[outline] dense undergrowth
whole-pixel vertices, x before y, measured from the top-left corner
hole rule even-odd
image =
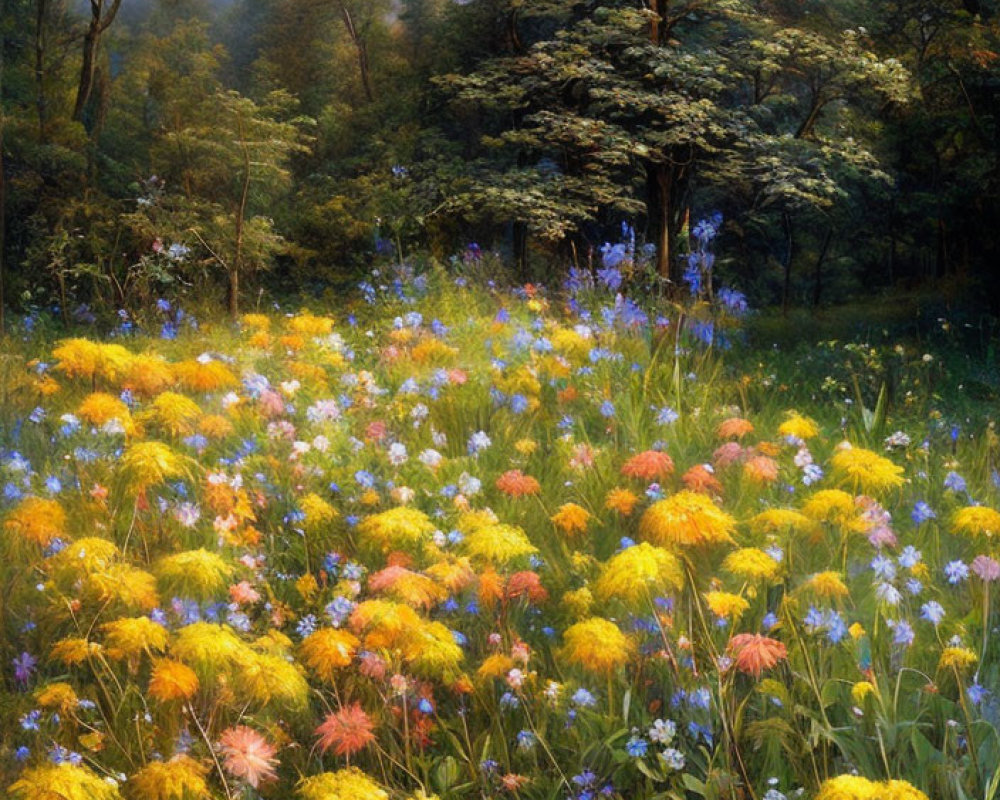
[[[994,536],[1000,531],[992,328],[956,316],[843,314],[780,322],[751,314],[735,292],[683,306],[634,302],[576,274],[567,291],[487,289],[437,270],[417,275],[401,267],[372,277],[350,300],[249,313],[233,324],[206,312],[182,314],[166,300],[144,317],[67,331],[38,316],[19,324],[0,357],[3,676],[0,771],[14,799],[302,797],[306,800],[480,798],[993,798],[999,764],[995,583],[1000,579]]]

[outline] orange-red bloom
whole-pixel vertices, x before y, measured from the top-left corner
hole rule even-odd
[[[683,474],[682,481],[689,490],[706,494],[722,494],[722,486],[711,471],[706,465],[699,464],[692,467]]]
[[[327,715],[323,722],[316,728],[315,733],[320,737],[319,746],[325,752],[332,750],[338,756],[350,756],[364,748],[375,739],[373,732],[374,725],[371,719],[358,703]]]
[[[759,678],[763,672],[772,668],[779,662],[787,658],[787,648],[782,642],[757,634],[742,633],[731,638],[728,649],[735,659],[735,665],[738,670],[755,678]]]
[[[261,781],[276,779],[275,767],[278,760],[274,758],[277,749],[258,732],[247,726],[236,726],[223,731],[220,737],[220,750],[224,758],[223,765],[230,774],[245,781],[256,789]]]
[[[628,460],[621,468],[622,475],[648,481],[666,478],[674,472],[674,463],[668,454],[662,451],[648,450],[637,454]]]
[[[537,480],[519,470],[515,469],[503,473],[496,481],[497,488],[503,493],[516,498],[527,495],[534,495],[540,493],[540,486]]]

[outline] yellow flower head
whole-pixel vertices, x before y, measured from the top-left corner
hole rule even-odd
[[[129,779],[127,786],[130,795],[145,800],[208,800],[211,796],[205,777],[207,769],[189,756],[179,755],[168,761],[151,761]]]
[[[178,631],[170,649],[171,655],[194,670],[200,682],[208,682],[221,673],[229,673],[251,657],[249,649],[228,626],[205,622],[197,622],[183,627]]]
[[[256,704],[260,707],[272,707],[288,712],[298,712],[306,707],[309,695],[309,686],[299,667],[285,655],[262,652],[255,652],[247,659],[241,663],[234,676],[235,689],[238,696]]]
[[[898,780],[890,780],[883,783],[884,789],[883,798],[886,800],[928,800],[927,795],[913,786],[909,782]]]
[[[5,530],[14,536],[44,547],[54,539],[65,534],[66,513],[57,501],[30,496],[24,499],[9,513],[4,523]]]
[[[802,416],[796,412],[788,412],[786,420],[779,426],[778,431],[779,435],[783,437],[791,437],[798,439],[807,440],[813,438],[819,434],[819,428],[815,421],[809,418]]]
[[[830,570],[816,573],[805,583],[805,587],[824,599],[841,599],[849,595],[849,590],[838,572]]]
[[[162,652],[167,647],[168,633],[164,627],[143,616],[144,617],[123,617],[105,624],[101,627],[105,632],[105,650],[110,658],[115,659],[134,658],[144,653]]]
[[[142,354],[134,357],[121,381],[122,387],[128,389],[140,397],[151,397],[164,391],[174,384],[175,378],[172,365],[159,356]]]
[[[416,630],[407,636],[403,644],[403,656],[410,668],[417,674],[423,677],[450,681],[457,677],[460,671],[460,665],[464,657],[462,649],[456,642],[451,630],[439,622],[425,622]]]
[[[100,653],[103,648],[97,642],[89,642],[84,638],[71,637],[62,639],[53,644],[49,654],[52,660],[67,666],[74,666],[82,663],[92,656]]]
[[[368,600],[359,604],[351,614],[350,623],[352,630],[359,634],[364,634],[364,646],[370,650],[401,648],[413,631],[420,627],[422,621],[420,617],[413,609],[406,605],[385,600]]]
[[[165,595],[196,599],[203,601],[212,599],[220,595],[226,588],[232,573],[232,566],[219,555],[201,548],[197,550],[183,552],[161,558],[157,563],[155,569],[159,584]]]
[[[187,475],[189,471],[186,460],[164,443],[156,441],[143,441],[130,445],[125,451],[120,461],[119,476],[129,490],[134,493],[138,493],[153,486]]]
[[[64,682],[54,682],[46,685],[35,692],[35,701],[43,708],[60,712],[64,715],[71,715],[75,710],[79,702],[79,698],[71,685]]]
[[[299,503],[300,510],[305,514],[304,527],[309,532],[315,532],[329,526],[337,517],[338,513],[332,505],[316,493],[309,493],[302,498]]]
[[[598,598],[605,602],[615,598],[634,610],[643,609],[649,611],[653,599],[661,594],[678,590],[683,586],[683,574],[677,558],[667,550],[643,542],[628,548],[613,556],[604,567],[595,587]]]
[[[719,591],[712,591],[705,594],[705,600],[710,609],[717,617],[729,619],[736,622],[749,608],[749,604],[746,599],[736,594]]]
[[[857,509],[852,496],[846,492],[836,489],[828,489],[818,491],[809,497],[802,509],[803,514],[813,520],[841,525],[849,525],[857,516]]]
[[[591,515],[584,507],[574,503],[566,503],[561,506],[551,518],[556,527],[569,537],[573,537],[586,531]]]
[[[647,509],[640,520],[639,531],[641,536],[657,545],[686,547],[717,544],[731,541],[735,526],[733,518],[723,511],[706,495],[688,491],[683,491],[656,503]]]
[[[848,629],[850,636],[856,641],[862,638],[866,633],[864,627],[860,623],[854,622]]]
[[[869,494],[878,494],[902,486],[904,482],[903,469],[888,459],[872,451],[862,448],[850,447],[836,451],[831,461],[834,472],[844,482],[852,486],[856,492],[860,491]]]
[[[615,511],[625,516],[630,516],[636,505],[639,499],[633,492],[623,488],[615,488],[610,491],[607,496],[605,502],[605,508]]]
[[[81,599],[94,605],[107,606],[109,610],[126,610],[147,613],[160,604],[155,579],[150,573],[127,564],[113,563],[105,569],[87,575],[81,586],[80,595]]]
[[[967,648],[961,647],[947,647],[942,650],[939,662],[939,669],[954,669],[960,671],[972,666],[978,661],[978,657],[975,652]]]
[[[8,787],[8,797],[12,800],[121,800],[121,796],[116,785],[110,783],[87,768],[65,762],[58,765],[47,765],[28,768],[21,775],[20,779]]]
[[[243,325],[253,330],[260,331],[265,331],[270,329],[271,323],[271,319],[264,314],[256,313],[247,313],[242,315],[240,320]]]
[[[173,368],[174,373],[179,384],[184,388],[190,391],[202,393],[217,392],[233,388],[239,384],[236,377],[224,363],[213,359],[209,360],[194,359],[176,363]]]
[[[389,795],[359,769],[351,767],[334,772],[328,772],[305,778],[296,786],[296,793],[301,800],[388,800]]]
[[[772,508],[759,513],[750,519],[749,524],[752,531],[760,533],[777,534],[790,532],[795,533],[804,533],[813,530],[815,525],[812,519],[795,510],[783,508]]]
[[[843,775],[823,782],[816,796],[816,800],[885,800],[885,796],[881,793],[881,786],[877,783],[859,776]]]
[[[504,677],[511,669],[515,667],[516,663],[510,656],[502,653],[495,653],[485,658],[477,671],[476,676],[479,681],[485,681],[491,679],[496,679]]]
[[[170,436],[178,436],[187,435],[193,432],[196,421],[202,414],[201,408],[192,400],[185,395],[170,391],[165,391],[157,396],[140,414],[140,420],[145,424],[151,425]]]
[[[563,606],[574,619],[581,619],[590,616],[593,600],[593,595],[591,590],[585,586],[578,589],[568,591],[563,594],[561,602]]]
[[[96,427],[101,427],[111,420],[118,420],[128,432],[131,428],[131,415],[127,405],[117,396],[103,392],[94,392],[85,398],[76,411],[77,416]]]
[[[334,325],[334,319],[327,317],[314,315],[309,312],[303,312],[287,320],[287,327],[291,332],[306,336],[314,337],[325,336],[332,332]]]
[[[503,524],[495,524],[480,528],[469,535],[464,542],[465,551],[473,558],[496,564],[506,564],[520,558],[526,557],[537,552],[521,528]]]
[[[537,450],[538,444],[537,442],[531,439],[521,439],[516,442],[514,446],[516,451],[521,455],[526,457],[532,455]]]
[[[876,691],[875,686],[869,681],[861,681],[853,684],[851,691],[851,696],[854,703],[859,706],[863,705],[865,699]]]
[[[984,506],[971,506],[958,510],[952,519],[952,526],[954,531],[972,536],[981,536],[992,537],[1000,532],[1000,512]]]
[[[612,672],[624,666],[633,655],[634,645],[613,622],[599,617],[594,617],[570,626],[564,633],[564,642],[563,655],[571,663],[579,665],[586,671],[603,674]]]
[[[764,551],[757,548],[742,548],[727,555],[723,563],[723,569],[746,580],[772,580],[777,574],[780,568],[780,564]]]
[[[155,663],[152,671],[148,688],[148,695],[162,703],[180,700],[187,700],[194,696],[199,687],[199,681],[195,672],[185,664],[171,659],[160,659]]]
[[[304,663],[320,678],[329,683],[334,683],[337,672],[351,664],[360,642],[354,635],[347,631],[333,628],[321,628],[308,636],[302,643],[300,648]]]
[[[99,344],[86,339],[76,338],[62,341],[58,347],[53,350],[53,356],[57,361],[56,368],[71,378],[102,379],[113,382],[128,371],[133,357],[129,351],[120,345],[114,344]]]
[[[417,509],[409,507],[397,507],[368,517],[359,524],[358,529],[363,539],[378,546],[385,554],[394,550],[409,550],[419,549],[428,541],[436,528],[427,515]]]

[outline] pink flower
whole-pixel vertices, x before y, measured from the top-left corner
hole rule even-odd
[[[233,602],[241,605],[246,604],[256,604],[260,599],[260,594],[246,581],[243,581],[230,587],[229,591],[230,597]]]
[[[993,582],[1000,579],[1000,563],[989,556],[979,555],[972,562],[971,567],[973,572],[985,582]]]
[[[350,756],[364,748],[376,738],[372,732],[374,726],[370,718],[357,702],[352,705],[327,715],[322,724],[314,732],[320,737],[319,746],[325,752],[332,750],[338,756]]]
[[[244,780],[251,786],[256,789],[261,781],[276,779],[275,767],[278,761],[274,757],[277,749],[265,739],[260,733],[246,726],[236,726],[222,732],[219,745],[220,751],[224,758],[223,766],[232,776]]]

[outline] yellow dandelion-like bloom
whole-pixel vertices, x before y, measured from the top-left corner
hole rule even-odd
[[[410,634],[422,625],[422,619],[413,609],[406,605],[385,600],[368,600],[359,604],[351,614],[350,623],[352,630],[359,634],[363,634],[365,647],[372,650],[401,648]]]
[[[425,338],[413,347],[411,354],[413,361],[419,364],[430,364],[443,365],[452,363],[460,351],[435,338]]]
[[[735,529],[735,522],[732,517],[723,511],[706,495],[688,491],[682,491],[652,505],[644,512],[639,525],[639,532],[642,537],[660,546],[696,546],[717,544],[732,541],[732,535]]]
[[[187,460],[161,441],[142,441],[127,447],[120,461],[119,477],[130,490],[136,493],[171,480],[187,476],[190,472]]]
[[[121,381],[122,387],[128,389],[140,397],[151,397],[159,394],[175,384],[175,377],[172,365],[159,356],[146,354],[140,354],[133,358]]]
[[[727,555],[722,565],[725,570],[746,580],[771,580],[775,578],[780,568],[780,564],[764,551],[758,548],[742,548]]]
[[[821,785],[815,800],[885,800],[885,796],[881,792],[880,784],[859,776],[844,775],[824,781]]]
[[[251,657],[241,663],[234,676],[235,688],[238,696],[261,706],[275,707],[288,712],[298,712],[306,707],[309,695],[309,686],[300,668],[285,655],[266,653],[253,653]]]
[[[903,469],[888,459],[872,451],[861,448],[852,447],[839,450],[833,455],[831,462],[835,473],[843,481],[854,487],[855,492],[859,491],[869,494],[877,494],[902,486],[904,482]]]
[[[327,335],[333,331],[334,321],[332,318],[324,316],[317,316],[308,312],[304,312],[290,318],[287,322],[287,328],[294,333],[314,337]]]
[[[606,674],[614,671],[625,665],[631,658],[634,652],[634,645],[615,624],[604,618],[594,617],[571,625],[564,634],[563,656],[570,662],[578,665],[588,672]]]
[[[984,506],[971,506],[958,510],[955,514],[952,521],[953,531],[973,536],[984,536],[991,537],[1000,532],[1000,512]]]
[[[159,605],[159,597],[156,590],[156,581],[153,575],[145,571],[126,564],[115,563],[103,570],[87,575],[81,586],[80,597],[91,604],[147,613]]]
[[[351,664],[361,642],[354,635],[347,631],[331,628],[321,628],[312,633],[302,642],[300,649],[305,664],[319,677],[329,683],[334,683],[335,676],[339,670]]]
[[[403,656],[408,665],[416,674],[429,679],[438,679],[449,681],[457,677],[464,655],[462,649],[457,643],[450,629],[440,622],[429,622],[422,625],[408,636],[403,647]]]
[[[58,765],[48,765],[28,768],[22,773],[21,778],[7,788],[9,800],[121,800],[121,795],[116,785],[108,782],[87,768],[65,762]]]
[[[105,624],[101,627],[105,632],[105,650],[110,659],[136,658],[143,653],[163,652],[166,648],[168,640],[167,630],[147,617],[123,617]]]
[[[211,440],[221,440],[234,433],[234,426],[227,418],[221,415],[213,414],[202,416],[198,423],[197,428],[199,433]]]
[[[508,655],[500,653],[495,653],[485,658],[475,674],[479,681],[502,678],[512,669],[516,666],[516,662]]]
[[[849,589],[842,579],[840,573],[833,571],[822,571],[811,576],[803,587],[826,599],[841,599],[849,596]]]
[[[576,503],[566,503],[561,506],[551,518],[556,527],[569,537],[573,537],[586,531],[591,515],[586,509]]]
[[[460,532],[466,535],[486,526],[498,524],[499,520],[495,513],[491,509],[467,510],[459,516],[456,527]]]
[[[464,542],[465,551],[473,558],[496,564],[507,564],[517,559],[537,553],[537,549],[531,543],[522,529],[513,525],[497,524],[481,528],[468,535]]]
[[[118,557],[120,551],[113,541],[96,537],[85,537],[72,542],[47,560],[48,569],[56,584],[68,588],[82,576],[108,569]]]
[[[302,498],[299,503],[299,508],[305,515],[304,525],[307,532],[316,532],[330,525],[338,516],[336,509],[327,501],[315,493],[309,493]]]
[[[54,539],[64,535],[67,517],[61,505],[55,500],[30,496],[22,500],[8,515],[4,523],[4,529],[14,536],[44,547]]]
[[[111,420],[119,420],[127,430],[131,428],[131,415],[127,405],[120,398],[105,392],[94,392],[87,396],[76,410],[76,415],[85,421],[97,427],[101,427]]]
[[[290,654],[293,646],[292,640],[286,634],[274,629],[269,629],[267,633],[256,639],[253,643],[253,646],[257,651],[278,655],[286,656]]]
[[[218,624],[205,622],[197,622],[183,627],[178,631],[170,649],[171,655],[194,670],[200,682],[210,682],[217,674],[230,672],[253,657],[248,647],[239,639],[230,627]]]
[[[199,688],[199,680],[197,674],[184,663],[170,659],[159,659],[155,663],[151,673],[148,689],[148,695],[162,703],[167,703],[180,700],[188,700],[196,694]]]
[[[819,427],[815,421],[807,417],[802,416],[796,412],[788,412],[786,420],[778,427],[778,434],[783,437],[791,437],[796,439],[807,440],[816,437],[819,433]]]
[[[436,527],[427,515],[417,509],[403,506],[394,508],[368,517],[357,526],[363,539],[378,546],[382,551],[387,553],[393,550],[409,550],[418,549],[428,542]]]
[[[906,781],[896,780],[889,780],[882,784],[884,791],[882,795],[883,800],[928,800],[928,796]]]
[[[179,385],[190,392],[207,393],[218,392],[234,388],[238,385],[238,380],[231,370],[222,362],[215,360],[202,360],[195,359],[179,362],[173,366],[173,371]]]
[[[219,555],[201,548],[196,550],[183,552],[162,558],[154,565],[159,584],[165,595],[189,598],[204,601],[217,597],[225,591],[232,573],[232,566]]]
[[[716,617],[730,619],[735,622],[749,609],[749,602],[740,595],[721,591],[710,591],[705,594],[705,599],[709,608]]]
[[[553,331],[549,338],[556,352],[560,353],[581,363],[587,359],[593,344],[593,340],[570,328],[560,328]]]
[[[604,602],[615,599],[634,609],[644,608],[648,610],[650,604],[657,595],[681,589],[684,581],[680,563],[674,555],[666,550],[644,542],[621,551],[611,558],[604,567],[595,585],[596,596]]]
[[[814,530],[816,526],[813,519],[793,509],[777,508],[772,508],[759,513],[750,519],[749,524],[751,530],[757,533],[772,534],[777,534],[789,532],[802,533]]]
[[[75,666],[81,664],[90,657],[99,654],[103,648],[99,643],[91,642],[79,637],[72,637],[59,640],[51,647],[50,656],[52,660],[68,666]]]
[[[967,648],[961,647],[945,647],[942,652],[939,661],[938,669],[950,669],[963,670],[974,665],[978,661],[978,657],[975,652]]]
[[[605,508],[616,512],[624,516],[630,516],[639,500],[638,496],[627,489],[621,488],[614,488],[607,495],[605,501]]]
[[[818,491],[809,497],[802,509],[802,513],[813,520],[832,523],[840,525],[849,525],[857,516],[857,509],[853,497],[848,493],[838,489],[826,489]]]
[[[53,351],[52,355],[57,361],[56,368],[71,378],[103,379],[112,382],[127,372],[133,357],[129,351],[120,345],[112,344],[102,344],[81,338],[73,338],[62,341]]]
[[[130,796],[144,800],[208,800],[211,796],[205,777],[207,769],[189,756],[179,755],[167,761],[151,761],[131,777],[126,785]]]
[[[521,439],[516,442],[514,446],[515,450],[521,455],[526,457],[532,455],[537,450],[538,444],[537,442],[531,439]]]
[[[564,593],[561,599],[561,604],[573,619],[583,619],[590,616],[594,600],[593,594],[589,587],[584,586],[575,590],[571,590]]]
[[[426,610],[447,598],[447,591],[428,576],[397,565],[393,565],[371,575],[369,579],[369,588],[372,592],[385,595],[414,607],[422,607]]]
[[[438,562],[427,568],[425,572],[452,593],[457,594],[475,582],[476,576],[470,561],[467,557],[458,557],[449,555],[446,559]]]
[[[261,331],[269,330],[271,325],[271,320],[267,315],[258,313],[246,313],[241,316],[240,320],[243,325],[251,329]]]
[[[54,682],[41,688],[35,692],[35,700],[38,705],[48,710],[54,710],[66,715],[73,713],[77,707],[79,699],[73,687],[69,684],[64,682]]]
[[[856,641],[862,638],[866,633],[864,627],[860,623],[854,622],[848,629],[850,636]]]
[[[853,684],[851,691],[852,700],[857,706],[862,706],[866,698],[876,692],[876,687],[869,681],[861,681]]]
[[[305,778],[297,784],[296,793],[301,800],[388,800],[389,796],[378,784],[357,768],[350,767],[334,772],[328,772]]]
[[[157,396],[141,413],[139,418],[145,424],[151,425],[161,431],[173,436],[188,435],[194,431],[196,422],[202,413],[201,408],[195,402],[185,395],[170,391],[165,391]]]

